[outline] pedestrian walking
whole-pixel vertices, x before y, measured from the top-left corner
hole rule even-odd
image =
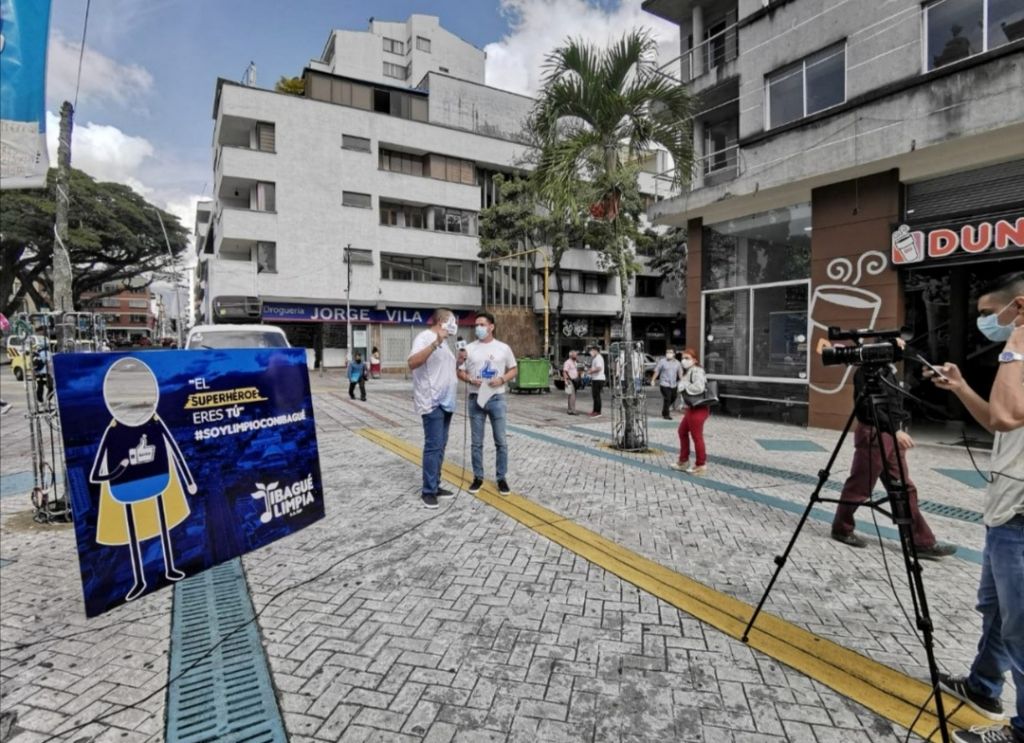
[[[509,495],[511,491],[507,482],[508,454],[506,437],[507,423],[507,383],[517,376],[517,362],[510,347],[494,337],[495,317],[487,312],[478,312],[475,319],[475,340],[466,346],[466,358],[458,373],[459,378],[468,383],[471,389],[467,405],[471,431],[471,458],[474,478],[467,492],[475,494],[482,488],[484,481],[483,447],[486,421],[490,419],[496,454],[496,479],[500,495]]]
[[[873,408],[863,392],[865,381],[863,369],[858,369],[854,377],[854,398],[860,402],[855,412],[857,424],[854,434],[855,448],[850,473],[844,485],[832,524],[831,538],[849,546],[860,548],[866,547],[868,542],[856,533],[854,515],[857,508],[869,499],[876,483],[884,471],[893,479],[904,481],[909,502],[913,539],[918,556],[927,559],[938,559],[956,553],[955,545],[938,542],[918,506],[918,491],[910,476],[907,452],[916,445],[906,429],[910,416],[904,409],[900,383],[897,378],[895,366],[890,365],[880,372],[886,389],[886,405]],[[878,430],[874,416],[888,414],[887,424],[895,431],[895,436]]]
[[[425,508],[434,509],[438,508],[438,497],[451,497],[455,493],[440,486],[440,477],[451,420],[455,408],[458,383],[455,357],[445,341],[457,333],[458,325],[454,313],[447,309],[438,309],[433,314],[430,327],[416,335],[407,362],[412,374],[414,408],[421,417],[424,433],[421,500]]]
[[[367,366],[362,360],[361,353],[355,353],[353,361],[348,365],[349,395],[351,399],[355,399],[355,391],[357,384],[359,389],[361,401],[366,401],[366,390],[365,386],[367,375]]]
[[[696,350],[687,347],[681,354],[680,363],[682,370],[678,388],[683,397],[684,413],[678,428],[680,451],[678,460],[672,467],[690,474],[699,475],[705,474],[707,461],[706,448],[703,434],[704,426],[710,414],[710,406],[693,403],[707,392],[707,380],[705,370],[699,365]],[[691,438],[695,452],[695,461],[693,465],[689,463],[691,443]]]
[[[602,411],[602,406],[601,393],[606,380],[605,373],[605,364],[599,348],[596,346],[590,347],[590,354],[592,359],[589,372],[593,404],[592,411],[588,417],[597,417],[601,415]]]
[[[567,358],[562,367],[562,377],[567,395],[568,415],[577,415],[575,406],[576,402],[576,393],[579,382],[579,374],[577,358],[578,354],[576,350],[570,350]]]
[[[379,351],[377,347],[373,347],[370,356],[370,372],[373,379],[379,379],[381,374],[381,360]]]
[[[986,530],[977,608],[982,614],[981,639],[969,675],[958,677],[940,673],[940,686],[984,716],[1000,723],[990,728],[954,731],[953,739],[959,743],[1024,743],[1024,564],[1024,386],[1024,271],[1006,276],[986,289],[978,300],[978,329],[992,342],[1005,344],[999,356],[999,368],[987,402],[966,383],[957,365],[947,362],[933,379],[936,386],[953,392],[977,421],[994,435],[983,520]],[[1001,698],[1007,670],[1012,676],[1015,687],[1015,712],[1006,723]]]
[[[663,401],[662,410],[662,419],[671,420],[670,412],[677,398],[678,392],[677,386],[682,373],[682,367],[678,359],[676,359],[674,349],[669,348],[663,358],[656,364],[652,378],[652,384],[657,381]]]

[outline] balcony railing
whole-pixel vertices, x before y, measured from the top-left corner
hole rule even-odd
[[[737,57],[738,49],[737,24],[734,23],[709,37],[699,44],[658,68],[658,73],[680,84],[686,84],[715,68],[731,61]],[[674,74],[677,69],[679,74]]]
[[[691,192],[704,187],[717,185],[733,179],[740,175],[742,167],[742,156],[738,145],[731,145],[693,160],[688,178],[684,178],[681,186],[682,192]],[[655,196],[671,197],[678,194],[680,187],[673,185],[677,175],[676,169],[672,168],[654,176],[655,184]]]

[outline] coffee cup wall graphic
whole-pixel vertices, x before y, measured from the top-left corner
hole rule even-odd
[[[835,258],[827,265],[826,272],[830,280],[841,283],[816,285],[810,304],[811,338],[811,349],[820,358],[823,349],[832,345],[828,339],[828,326],[837,324],[832,318],[843,317],[843,327],[854,328],[872,328],[877,320],[882,306],[882,298],[876,293],[859,286],[865,275],[879,275],[888,267],[887,257],[879,251],[867,251],[859,257],[856,266],[847,258]],[[851,366],[821,366],[815,370],[810,387],[819,393],[834,394],[842,390],[850,376]]]
[[[303,349],[231,350],[56,354],[54,370],[86,613],[94,616],[300,530],[324,516],[323,493],[308,374]]]

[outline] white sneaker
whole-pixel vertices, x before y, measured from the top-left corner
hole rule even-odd
[[[706,474],[707,469],[706,465],[699,466],[691,465],[685,470],[687,474],[696,475],[702,475]]]

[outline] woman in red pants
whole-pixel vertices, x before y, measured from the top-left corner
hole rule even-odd
[[[685,348],[680,359],[684,371],[678,385],[685,408],[685,412],[678,428],[680,447],[679,459],[672,467],[690,474],[701,475],[706,474],[706,449],[703,434],[704,425],[710,414],[709,405],[692,407],[685,402],[689,396],[704,396],[707,385],[705,370],[698,364],[696,351],[691,348]],[[693,466],[689,462],[691,437],[692,439],[696,458]]]

